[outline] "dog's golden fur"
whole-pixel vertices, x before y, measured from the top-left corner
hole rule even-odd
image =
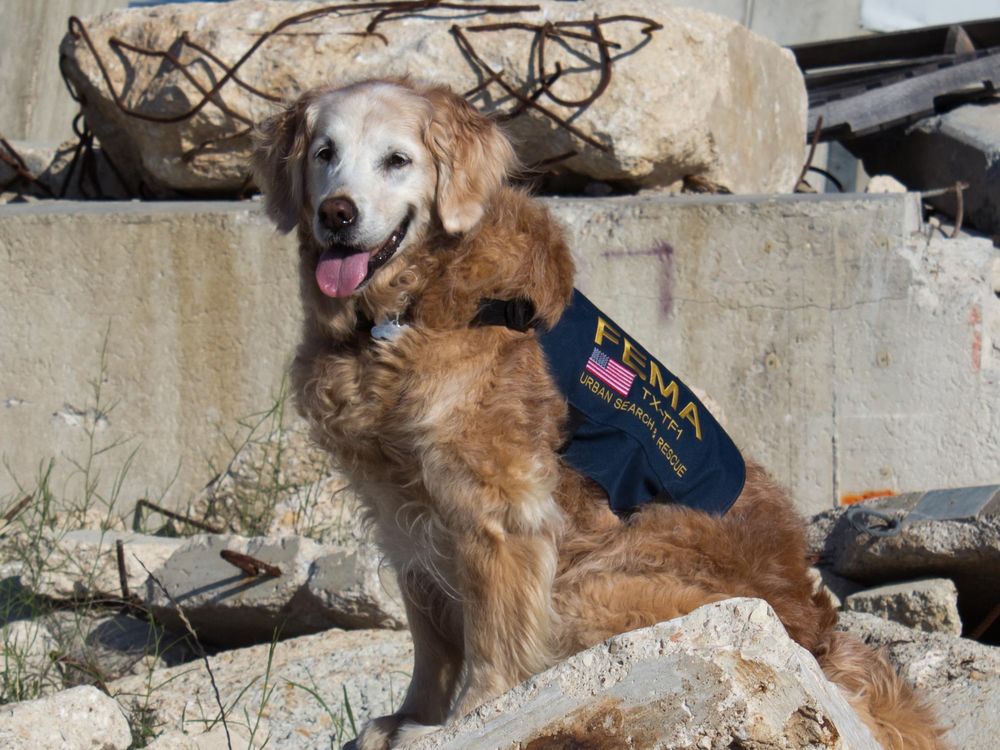
[[[559,461],[567,405],[550,378],[535,333],[469,325],[482,298],[530,298],[544,324],[557,321],[572,292],[573,268],[562,231],[541,204],[504,181],[514,159],[508,142],[496,126],[447,89],[394,81],[312,91],[261,126],[254,164],[270,215],[282,229],[298,229],[305,326],[291,374],[298,408],[311,423],[315,438],[343,464],[361,493],[384,553],[398,575],[415,644],[413,682],[398,713],[369,722],[358,739],[361,750],[385,749],[429,727],[457,717],[556,661],[618,633],[682,615],[703,604],[738,595],[766,598],[796,641],[812,652],[886,747],[915,750],[943,747],[935,721],[884,660],[851,636],[832,631],[837,617],[826,593],[815,591],[807,570],[803,528],[786,495],[757,465],[749,465],[746,487],[730,512],[721,519],[678,506],[651,504],[623,521],[610,512],[603,490]],[[397,117],[422,140],[404,178],[432,186],[406,203],[414,219],[394,258],[350,294],[328,298],[314,278],[326,242],[316,238],[315,211],[328,194],[311,195],[336,172],[337,195],[348,195],[349,154],[334,167],[312,164],[309,151],[320,127],[334,129],[360,109],[368,126],[392,128]],[[403,315],[411,327],[396,341],[374,341],[360,320],[384,320]]]

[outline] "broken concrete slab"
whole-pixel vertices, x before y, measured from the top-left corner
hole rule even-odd
[[[79,530],[52,537],[53,548],[36,582],[27,582],[37,594],[59,600],[123,599],[116,557],[116,542],[122,540],[129,592],[163,625],[179,633],[186,632],[175,605],[180,605],[203,641],[228,645],[270,641],[278,631],[284,638],[334,627],[405,627],[405,615],[394,573],[382,564],[381,554],[371,542],[351,537],[342,545],[324,545],[308,538],[295,536],[245,538],[235,535],[198,535],[182,539],[113,531]],[[280,571],[280,575],[249,575],[220,556],[222,552],[247,555]]]
[[[1000,727],[1000,648],[944,634],[921,632],[870,614],[843,612],[838,627],[859,636],[872,647],[882,649],[903,677],[922,692],[935,709],[939,720],[949,729],[946,738],[954,748],[986,748],[995,746]]]
[[[0,746],[8,750],[36,750],[40,748],[60,748],[64,750],[127,750],[132,744],[130,728],[119,704],[94,687],[82,686],[59,692],[45,698],[0,706]]]
[[[526,165],[562,156],[559,168],[599,180],[660,187],[691,177],[735,193],[792,192],[800,169],[806,133],[806,95],[802,77],[791,53],[727,18],[648,0],[586,0],[572,4],[542,0],[530,6],[461,11],[425,7],[416,12],[395,11],[386,19],[365,8],[323,13],[310,3],[243,1],[223,6],[207,4],[128,9],[85,20],[90,46],[79,29],[71,29],[60,50],[68,76],[81,95],[88,123],[136,185],[141,179],[152,191],[237,195],[248,184],[249,126],[274,110],[275,103],[318,85],[351,83],[361,75],[386,79],[414,74],[462,92],[478,89],[471,101],[491,114],[515,113],[507,125]],[[156,55],[115,54],[110,37],[148,49],[169,50],[188,67],[181,70]],[[238,61],[253,44],[256,48],[233,78],[225,75],[218,60]],[[285,24],[276,35],[266,34],[288,18],[311,12],[308,24]],[[204,93],[218,83],[219,89],[200,106]],[[558,70],[546,87],[538,83]]]
[[[380,565],[380,557],[372,546],[345,548],[326,547],[304,537],[257,538],[251,539],[230,535],[200,535],[186,540],[148,579],[141,592],[142,604],[150,609],[158,621],[176,630],[184,629],[177,610],[178,605],[203,641],[227,646],[271,641],[277,635],[288,637],[321,631],[333,627],[405,627],[405,615],[392,572]],[[271,567],[277,575],[266,572],[251,577],[219,555],[224,552],[248,556]]]
[[[963,621],[973,627],[997,604],[995,581],[1000,574],[1000,485],[986,485],[981,487],[908,494],[868,501],[851,509],[829,511],[810,518],[807,535],[811,553],[819,556],[821,565],[839,575],[872,584],[902,581],[923,577],[944,577],[953,580],[959,592],[959,606]],[[888,521],[873,515],[869,511],[883,515]]]
[[[299,750],[336,747],[353,736],[352,721],[359,726],[368,718],[389,713],[397,707],[407,687],[412,666],[412,644],[408,632],[381,630],[333,631],[223,652],[208,658],[231,724],[245,727],[247,714],[252,720],[261,714],[271,738],[268,746]],[[110,693],[125,707],[138,699],[146,701],[165,731],[201,728],[219,714],[212,686],[204,664],[200,661],[158,671],[152,675],[160,689],[149,691],[147,676],[128,677],[109,684]],[[265,697],[265,690],[274,689]]]
[[[863,590],[847,596],[843,603],[843,609],[847,611],[872,614],[926,632],[936,632],[959,636],[962,632],[962,623],[958,609],[958,592],[953,582],[948,579],[934,578],[894,584]]]
[[[878,749],[878,744],[836,687],[827,681],[813,657],[789,638],[770,606],[756,599],[733,599],[702,607],[686,616],[618,636],[574,656],[477,709],[450,726],[408,745],[413,750],[492,750],[496,748],[585,746],[662,748],[731,747]]]
[[[816,513],[857,492],[996,483],[1000,450],[1000,302],[989,279],[997,252],[988,240],[965,237],[953,240],[921,234],[919,197],[911,195],[754,197],[706,196],[547,200],[546,204],[567,228],[578,269],[578,287],[683,379],[711,394],[728,416],[728,430],[742,450],[771,470],[804,513]],[[206,484],[206,465],[225,468],[235,451],[220,435],[275,403],[301,327],[295,241],[277,237],[256,203],[50,203],[0,207],[0,277],[9,280],[0,302],[0,329],[6,333],[5,366],[0,372],[0,433],[21,436],[5,447],[7,461],[22,486],[30,485],[42,456],[85,456],[87,441],[82,427],[53,417],[68,403],[83,412],[107,336],[108,394],[119,402],[102,429],[108,441],[142,436],[142,444],[120,491],[123,498],[160,496],[167,507],[183,509]],[[73,466],[57,460],[51,486],[64,487]],[[0,497],[15,494],[18,484],[0,472]],[[75,257],[76,274],[64,274],[66,256]],[[105,485],[120,465],[103,464]]]
[[[852,147],[863,160],[867,170],[889,173],[898,178],[912,190],[929,191],[951,187],[961,181],[969,186],[963,193],[962,206],[963,222],[991,235],[1000,234],[1000,103],[966,104],[943,115],[928,118],[905,130],[898,130],[886,135],[864,140]],[[929,203],[953,218],[957,216],[958,208],[955,192],[926,196]]]

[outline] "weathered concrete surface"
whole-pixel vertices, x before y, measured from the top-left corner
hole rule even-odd
[[[702,607],[686,616],[614,637],[530,679],[439,732],[408,744],[410,750],[484,750],[524,748],[632,747],[649,749],[747,747],[876,750],[880,747],[835,686],[827,681],[812,656],[789,638],[770,606],[759,599],[734,599]]]
[[[819,511],[853,492],[994,483],[1000,471],[1000,303],[988,279],[996,251],[987,240],[929,240],[920,233],[918,199],[911,195],[817,198],[661,197],[548,201],[572,235],[582,289],[690,384],[702,387],[723,408],[735,441],[788,485],[803,512]],[[165,501],[182,504],[205,483],[208,466],[224,467],[233,456],[220,435],[235,432],[235,420],[266,408],[276,393],[299,334],[298,284],[292,240],[277,237],[255,204],[57,204],[0,207],[0,277],[7,281],[0,307],[0,347],[6,364],[0,373],[0,434],[19,436],[1,449],[23,484],[30,484],[42,457],[84,454],[87,425],[96,425],[100,441],[131,436],[140,451],[121,492],[126,500],[168,490]],[[104,397],[119,399],[114,409],[95,417],[88,402],[105,338],[108,352]],[[14,493],[12,480],[0,475],[0,497]],[[52,486],[61,488],[68,472],[62,461]]]
[[[868,589],[849,595],[844,601],[844,610],[872,614],[926,632],[938,632],[958,636],[962,633],[962,624],[958,609],[958,590],[950,579],[923,579]]]
[[[969,184],[963,196],[963,222],[989,234],[1000,234],[1000,104],[988,104],[969,104],[942,115],[928,118],[903,131],[898,130],[869,142],[863,141],[859,151],[869,172],[880,171],[895,175],[912,190],[932,190],[950,186],[960,181]],[[952,193],[928,197],[927,201],[953,218],[957,215],[956,196]]]
[[[37,700],[11,704],[0,707],[0,746],[8,750],[37,750],[41,748],[60,748],[64,750],[125,750],[131,746],[131,735],[128,723],[118,704],[95,687],[81,686]]]
[[[66,31],[69,15],[89,15],[127,6],[127,0],[47,0],[43,3],[32,0],[3,0],[3,22],[0,26],[0,91],[5,92],[0,99],[0,135],[10,139],[60,142],[73,136],[72,121],[79,108],[69,95],[59,71],[59,44]]]
[[[845,612],[840,615],[839,629],[846,630],[860,637],[872,647],[884,649],[886,655],[904,678],[916,687],[933,707],[939,720],[948,730],[946,738],[954,748],[989,748],[995,746],[1000,732],[1000,649],[970,640],[941,634],[923,632],[868,614]]]
[[[328,748],[353,737],[352,720],[359,725],[368,718],[389,713],[398,706],[407,687],[412,666],[412,646],[408,632],[383,630],[347,631],[330,630],[324,633],[282,641],[274,645],[272,654],[268,644],[229,651],[210,657],[211,667],[231,724],[238,727],[261,716],[268,728],[260,732],[258,739],[271,735],[268,746],[296,750]],[[146,675],[125,678],[109,684],[111,694],[125,707],[134,700],[147,701],[165,730],[203,731],[203,720],[214,720],[219,712],[205,665],[200,661],[154,672],[156,690],[149,689]],[[265,689],[273,690],[265,700]]]
[[[507,124],[520,157],[526,165],[564,156],[559,168],[595,179],[664,187],[691,177],[734,193],[792,192],[801,167],[807,103],[802,75],[789,52],[727,18],[649,0],[583,0],[571,4],[544,0],[499,14],[486,7],[472,12],[429,8],[413,13],[397,12],[374,33],[366,33],[377,11],[361,8],[316,15],[306,24],[290,25],[274,36],[263,36],[291,16],[316,10],[316,4],[237,0],[226,5],[202,4],[130,9],[87,19],[89,41],[70,32],[60,47],[67,75],[82,94],[88,121],[109,154],[135,184],[159,194],[237,195],[246,187],[251,146],[246,122],[258,122],[275,108],[259,91],[289,101],[310,87],[351,83],[362,77],[419,76],[462,92],[482,87],[472,102],[487,113],[519,112]],[[596,16],[615,20],[601,25],[600,36],[612,44],[611,77],[602,77],[600,48],[588,39],[590,31],[546,41],[527,30],[548,23],[588,23]],[[165,66],[161,57],[115,54],[112,37],[148,49],[171,50],[189,69]],[[548,112],[518,106],[509,89],[529,95],[539,86],[539,77],[557,69],[561,72],[537,102]],[[260,44],[239,70],[240,81],[225,78],[216,60],[238,61],[256,44]],[[216,59],[178,41],[183,36],[211,50]],[[215,83],[221,86],[205,107],[197,103]],[[558,126],[552,116],[571,121],[576,134]],[[506,85],[491,82],[488,71],[500,71]],[[536,56],[544,56],[545,73],[539,73]],[[486,28],[496,24],[518,24],[506,30]],[[131,117],[120,105],[150,117]],[[464,31],[468,49],[455,29]],[[486,70],[472,59],[485,60]]]

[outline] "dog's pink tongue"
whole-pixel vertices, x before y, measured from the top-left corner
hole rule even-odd
[[[344,257],[336,255],[329,249],[321,257],[316,269],[315,275],[318,286],[325,295],[332,297],[340,297],[350,295],[366,277],[369,259],[369,254],[363,251]]]

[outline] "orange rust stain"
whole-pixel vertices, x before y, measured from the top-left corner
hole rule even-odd
[[[980,326],[982,319],[981,311],[979,305],[975,305],[970,309],[969,319],[969,323],[973,330],[972,353],[972,363],[973,371],[979,372],[981,368],[982,352],[982,335]]]
[[[872,490],[856,493],[848,493],[841,496],[840,501],[840,505],[850,505],[869,500],[878,498],[894,496],[898,493],[891,489],[880,489],[878,490]]]

